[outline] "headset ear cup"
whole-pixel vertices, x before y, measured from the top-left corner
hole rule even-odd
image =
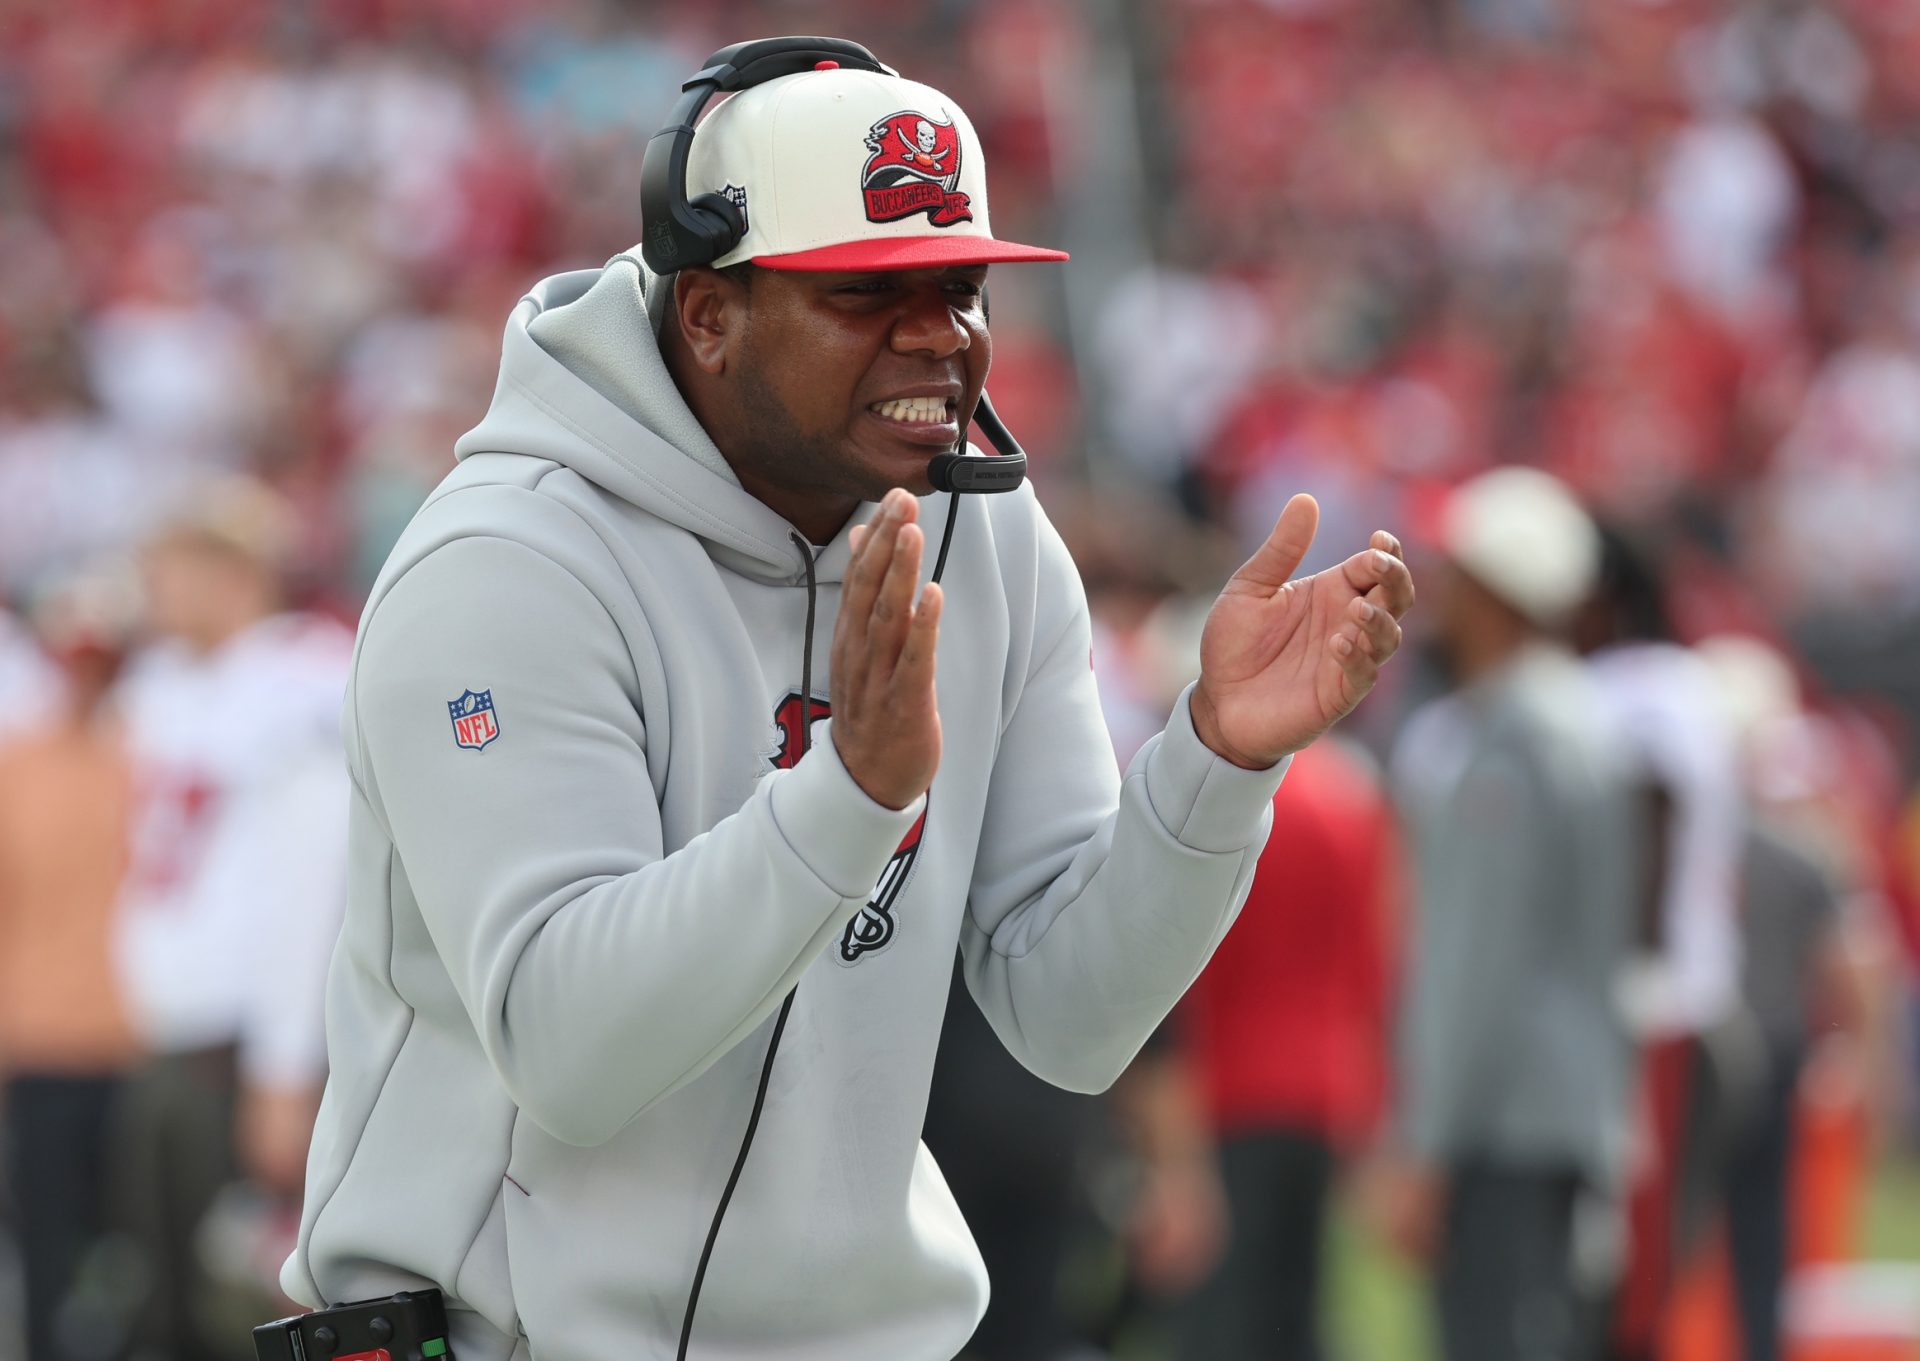
[[[706,257],[709,262],[727,254],[735,248],[745,234],[745,224],[736,204],[723,194],[710,192],[693,197],[688,204],[693,213],[701,219],[702,233],[713,246],[712,252]]]

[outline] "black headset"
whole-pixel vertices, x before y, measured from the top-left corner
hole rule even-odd
[[[707,192],[689,200],[685,180],[697,119],[713,95],[739,91],[781,77],[815,69],[821,62],[891,76],[899,74],[858,43],[836,38],[791,36],[746,41],[720,49],[686,82],[666,124],[648,140],[641,174],[642,257],[655,275],[668,275],[691,266],[710,264],[735,248],[746,231],[738,206],[722,194]],[[972,418],[999,454],[991,459],[965,457],[957,451],[938,454],[929,463],[928,474],[934,489],[951,493],[991,493],[1015,490],[1026,478],[1027,456],[996,413],[983,390]]]

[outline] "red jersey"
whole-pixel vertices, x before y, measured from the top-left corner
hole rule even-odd
[[[1398,845],[1391,812],[1377,778],[1362,758],[1324,739],[1296,756],[1275,801],[1273,829],[1242,913],[1181,1006],[1181,1034],[1216,1128],[1228,1134],[1280,1127],[1303,1128],[1344,1144],[1366,1135],[1381,1112],[1389,1060],[1389,1002],[1393,925],[1397,913]]]

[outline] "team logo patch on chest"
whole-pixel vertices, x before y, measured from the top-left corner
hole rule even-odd
[[[478,751],[499,736],[499,728],[490,689],[478,692],[466,690],[459,698],[446,702],[457,746]]]
[[[846,966],[858,963],[864,956],[882,950],[894,940],[897,927],[896,905],[914,870],[924,838],[928,804],[923,810],[888,862],[865,906],[846,928],[834,950],[835,959]],[[776,708],[774,719],[779,744],[771,759],[779,769],[790,769],[798,762],[802,750],[803,708],[799,693],[790,693]],[[831,716],[830,702],[816,697],[806,707],[814,723]]]

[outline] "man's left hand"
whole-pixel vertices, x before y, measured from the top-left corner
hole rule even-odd
[[[1357,705],[1374,685],[1380,668],[1400,646],[1402,618],[1414,602],[1414,587],[1399,541],[1383,530],[1372,535],[1371,548],[1311,577],[1289,582],[1314,538],[1320,511],[1310,495],[1293,496],[1268,539],[1233,576],[1211,610],[1201,640],[1201,675],[1191,701],[1192,720],[1201,740],[1224,759],[1248,769],[1264,769],[1309,744]]]

